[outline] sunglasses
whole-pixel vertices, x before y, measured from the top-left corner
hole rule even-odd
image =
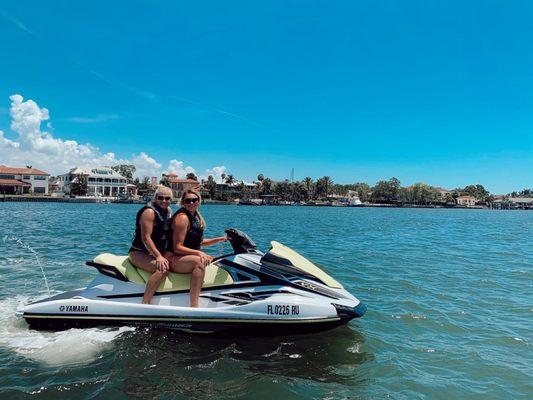
[[[188,198],[184,199],[183,203],[184,202],[186,204],[191,204],[199,202],[199,198],[195,197],[197,198]]]
[[[169,196],[157,196],[157,200],[161,201],[165,200],[166,201],[170,201],[171,199],[171,197]]]

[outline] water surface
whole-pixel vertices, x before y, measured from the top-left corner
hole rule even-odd
[[[273,239],[293,247],[322,266],[369,307],[366,315],[344,327],[314,335],[267,338],[220,338],[198,335],[194,336],[139,328],[69,330],[57,333],[32,331],[13,315],[19,305],[47,295],[39,264],[45,269],[53,293],[85,286],[97,273],[82,263],[101,252],[127,253],[138,205],[39,203],[0,203],[0,398],[56,398],[63,395],[73,398],[307,398],[413,399],[483,398],[488,399],[530,397],[533,391],[532,313],[533,212],[516,211],[281,207],[203,206],[209,235],[220,235],[227,226],[245,230],[264,251]]]

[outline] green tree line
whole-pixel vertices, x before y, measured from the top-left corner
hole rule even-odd
[[[365,182],[342,184],[335,183],[329,175],[318,178],[306,177],[299,181],[275,181],[263,174],[258,174],[257,179],[252,187],[239,180],[232,174],[222,174],[221,179],[232,189],[223,191],[218,187],[214,177],[209,175],[202,183],[204,194],[213,199],[249,198],[264,195],[276,195],[280,200],[296,201],[325,200],[332,196],[346,196],[355,193],[362,202],[366,202],[390,204],[418,204],[422,205],[437,204],[451,204],[456,202],[457,197],[467,195],[473,196],[479,203],[494,201],[494,196],[480,184],[473,184],[447,191],[421,182],[403,188],[399,179],[393,177],[387,180],[381,180],[372,185]],[[111,168],[132,181],[141,190],[145,191],[151,188],[150,180],[147,176],[141,179],[133,177],[136,170],[136,166],[122,164]],[[507,197],[533,197],[533,189],[523,189],[522,191],[509,193]],[[188,173],[186,179],[198,180],[197,176],[193,173]],[[161,183],[166,184],[164,178]]]

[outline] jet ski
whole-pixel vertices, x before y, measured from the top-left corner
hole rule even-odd
[[[124,325],[161,327],[191,333],[232,333],[287,334],[317,332],[337,327],[363,315],[367,307],[345,290],[341,284],[299,253],[280,243],[272,241],[270,249],[265,253],[260,251],[248,235],[236,229],[229,229],[225,231],[233,249],[232,253],[217,257],[207,266],[198,309],[189,307],[189,275],[169,273],[158,289],[149,305],[141,304],[146,282],[152,274],[132,266],[127,257],[104,253],[87,262],[87,266],[95,268],[99,273],[87,287],[65,292],[24,306],[19,312],[31,328],[45,330],[62,330],[75,327],[110,326]]]

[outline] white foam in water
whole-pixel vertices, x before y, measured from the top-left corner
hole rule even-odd
[[[113,341],[123,333],[136,329],[132,327],[123,327],[116,329],[91,328],[87,329],[74,329],[58,332],[45,332],[30,330],[24,320],[15,315],[16,310],[30,301],[29,297],[17,296],[16,298],[0,300],[0,346],[10,349],[19,354],[45,364],[52,365],[59,365],[85,363],[91,362],[99,356],[103,351],[111,346]]]
[[[347,348],[347,351],[354,354],[358,354],[360,351],[360,343],[355,342],[352,346],[351,346]]]

